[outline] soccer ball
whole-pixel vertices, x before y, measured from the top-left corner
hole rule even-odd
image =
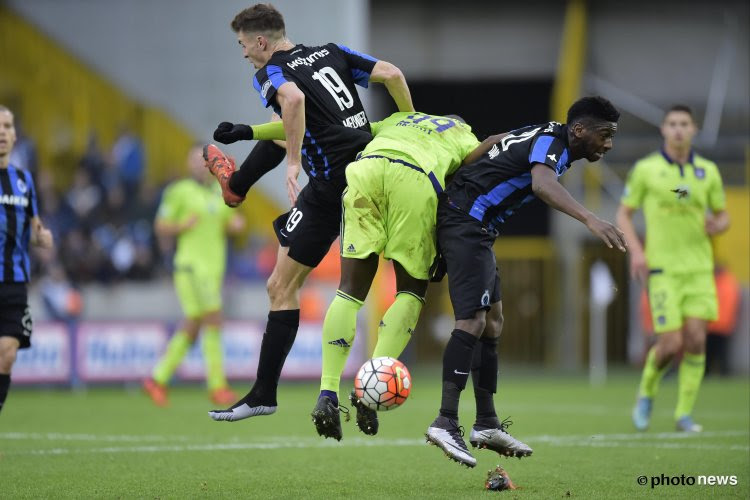
[[[389,357],[380,357],[367,360],[357,373],[354,385],[355,395],[360,401],[373,410],[384,411],[394,409],[403,404],[409,395],[411,387],[411,377],[408,370],[403,363],[396,359]]]

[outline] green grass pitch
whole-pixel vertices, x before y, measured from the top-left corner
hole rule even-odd
[[[505,367],[496,401],[501,418],[510,415],[514,423],[510,432],[534,448],[533,456],[519,460],[500,457],[490,451],[475,451],[478,467],[469,470],[447,459],[438,448],[426,445],[423,436],[439,405],[439,369],[414,369],[414,390],[403,407],[381,415],[380,435],[371,438],[358,432],[353,419],[344,425],[344,439],[339,443],[318,437],[309,418],[318,391],[313,383],[282,383],[277,414],[233,423],[211,421],[205,411],[212,408],[201,387],[173,388],[170,408],[157,408],[137,389],[94,388],[87,391],[38,390],[13,388],[0,420],[0,498],[494,498],[750,498],[750,384],[746,378],[705,380],[694,416],[705,428],[704,434],[688,436],[673,432],[672,412],[676,396],[676,380],[664,380],[650,429],[646,434],[632,431],[629,416],[638,376],[634,371],[613,375],[605,387],[591,388],[584,377],[545,375]],[[650,486],[651,476],[736,476],[736,486],[672,485]],[[486,471],[502,463],[519,490],[489,493],[482,488]],[[473,421],[473,396],[466,391],[460,419],[468,431]],[[636,478],[646,476],[648,484],[640,487]]]

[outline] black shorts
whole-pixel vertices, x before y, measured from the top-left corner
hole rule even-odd
[[[290,258],[304,265],[311,267],[316,267],[328,252],[333,243],[339,235],[342,209],[341,204],[341,196],[345,186],[344,182],[336,182],[326,183],[310,181],[301,191],[292,210],[280,216],[272,223],[281,246],[289,248],[288,254]]]
[[[491,305],[501,301],[501,286],[493,246],[496,236],[484,228],[480,221],[452,208],[441,199],[437,214],[437,229],[438,245],[446,263],[449,282],[449,292],[456,320],[472,319],[479,310],[489,310]]]
[[[20,348],[27,348],[31,346],[32,322],[28,304],[27,293],[27,285],[24,283],[0,283],[0,336],[9,336],[17,338],[20,343]]]

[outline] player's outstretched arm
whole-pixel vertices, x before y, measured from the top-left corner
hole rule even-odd
[[[223,144],[231,144],[238,141],[245,140],[277,140],[281,141],[286,138],[282,121],[273,121],[272,122],[255,125],[236,124],[229,122],[222,122],[218,125],[213,134],[214,140]]]
[[[575,200],[565,188],[558,182],[556,172],[545,164],[537,163],[531,168],[532,180],[532,189],[535,195],[553,208],[567,214],[585,224],[589,230],[603,241],[610,248],[616,247],[625,253],[627,246],[624,234],[615,226],[610,223],[599,218]]]
[[[370,82],[383,83],[396,104],[399,111],[415,111],[408,86],[404,76],[400,69],[394,65],[388,62],[380,60],[374,66],[369,79]]]
[[[636,279],[642,283],[647,283],[648,275],[648,267],[643,248],[632,221],[632,217],[635,210],[624,204],[620,204],[616,217],[616,222],[623,232],[627,243],[630,256],[630,270],[632,278]]]

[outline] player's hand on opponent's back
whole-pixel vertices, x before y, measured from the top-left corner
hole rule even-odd
[[[218,142],[225,144],[230,144],[242,140],[253,140],[253,130],[250,126],[242,124],[234,124],[230,122],[221,122],[214,131],[213,138]]]
[[[301,165],[289,162],[287,165],[286,179],[286,183],[289,199],[292,206],[296,203],[297,197],[301,189],[297,180],[301,169]]]
[[[627,246],[624,233],[614,225],[593,215],[589,220],[586,221],[586,225],[592,233],[598,237],[610,248],[617,247],[621,252],[626,252]]]

